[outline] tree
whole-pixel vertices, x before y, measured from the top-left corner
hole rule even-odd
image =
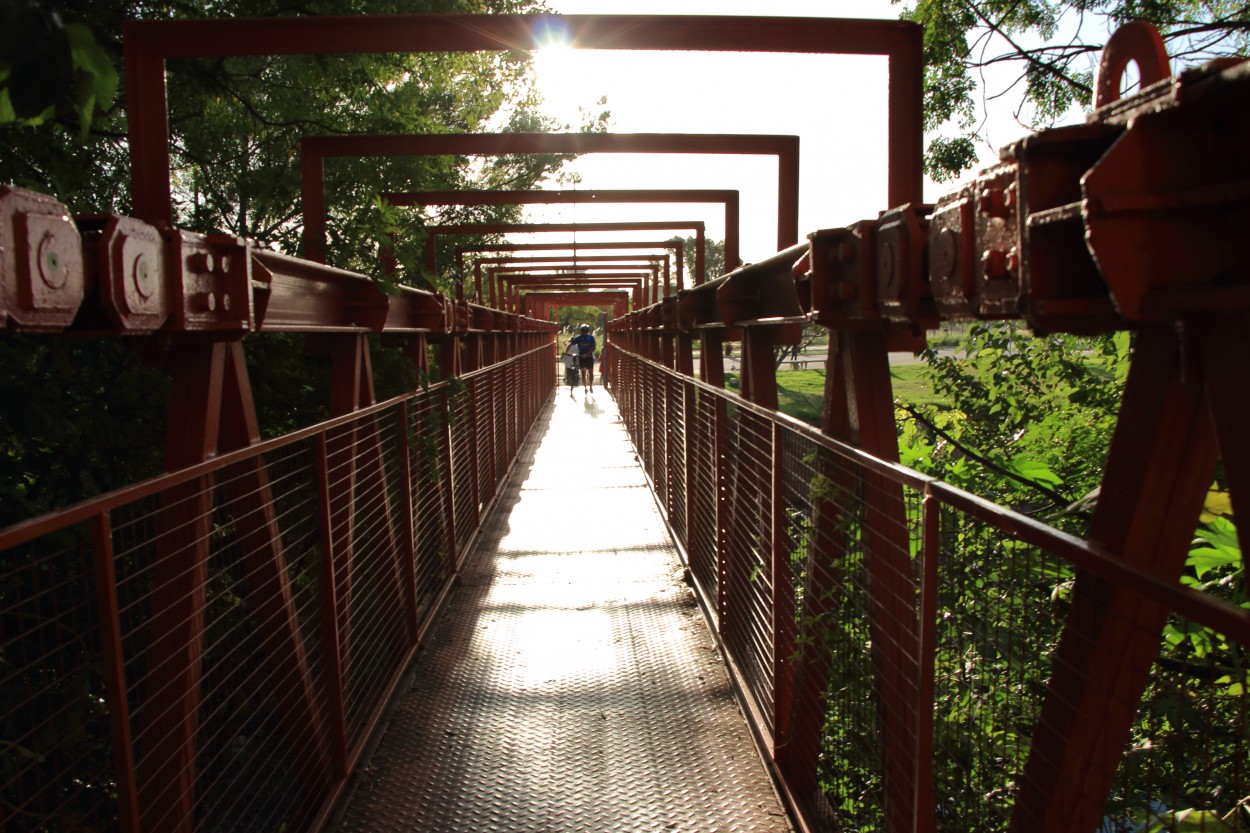
[[[299,137],[318,134],[464,132],[496,128],[538,131],[554,128],[536,114],[537,97],[524,54],[483,52],[226,58],[170,61],[167,70],[176,224],[205,233],[228,231],[295,254],[301,233]],[[134,19],[437,12],[522,12],[537,7],[533,0],[48,0],[0,0],[0,180],[54,195],[76,213],[130,213],[125,90],[121,87],[123,22]],[[161,467],[161,442],[133,444],[120,453],[122,439],[164,434],[168,377],[115,339],[83,340],[13,336],[0,339],[0,404],[0,493],[13,510],[0,524],[37,514],[156,473]],[[561,166],[564,156],[499,157],[477,165],[464,158],[346,159],[327,164],[327,200],[331,210],[330,262],[369,274],[375,273],[377,243],[389,230],[416,244],[426,221],[416,211],[386,218],[375,195],[384,190],[530,187]],[[247,340],[261,428],[269,435],[315,421],[325,415],[327,382],[323,360],[305,354],[300,336],[254,336]],[[379,390],[412,389],[411,366],[378,353],[373,359]],[[478,220],[508,220],[515,208],[482,210]]]
[[[725,270],[724,255],[724,242],[705,237],[704,248],[704,272],[706,279],[711,280],[723,275]],[[683,237],[674,235],[669,241],[682,242],[683,264],[686,276],[686,286],[694,285],[694,277],[697,273],[697,253],[696,238],[692,236]],[[671,279],[675,281],[675,276]]]
[[[1009,79],[999,86],[982,88],[982,105],[1010,96],[1015,97],[1014,116],[1029,130],[1048,126],[1075,108],[1088,108],[1092,102],[1093,73],[1100,52],[1112,30],[1129,20],[1147,20],[1158,26],[1177,65],[1195,65],[1217,57],[1246,53],[1250,46],[1250,4],[1242,0],[914,0],[900,16],[924,26],[925,88],[925,131],[940,134],[931,140],[925,156],[925,173],[942,182],[975,165],[984,123],[976,98],[979,80],[984,83],[988,73],[1010,66]]]

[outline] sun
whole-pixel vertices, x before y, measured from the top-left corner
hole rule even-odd
[[[552,116],[564,120],[576,119],[579,105],[587,104],[583,75],[584,52],[576,48],[569,32],[562,24],[555,22],[537,33],[535,39],[536,47],[531,54],[536,86],[543,98],[543,110]]]

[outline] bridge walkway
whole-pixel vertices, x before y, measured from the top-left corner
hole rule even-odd
[[[341,833],[373,831],[787,831],[791,828],[734,697],[726,671],[695,601],[610,395],[597,389],[594,397],[561,389],[531,433],[464,569],[462,583],[389,712],[388,723],[367,765],[360,769],[333,827]]]

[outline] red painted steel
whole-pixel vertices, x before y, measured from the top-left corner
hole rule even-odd
[[[583,190],[488,191],[484,190],[445,191],[388,192],[381,194],[383,199],[397,206],[460,205],[572,204],[693,203],[723,203],[725,229],[724,258],[727,270],[739,266],[740,215],[739,192],[735,190],[689,189],[623,189],[617,190],[587,189]],[[779,248],[787,245],[779,238]]]
[[[480,258],[474,262],[473,273],[475,292],[482,294],[481,280],[483,267],[524,264],[533,266],[548,265],[565,265],[576,266],[582,263],[613,263],[623,266],[646,266],[654,269],[662,265],[664,286],[668,285],[671,273],[668,255],[631,258],[626,255],[587,255],[569,254],[546,257],[502,257]],[[487,288],[487,302],[496,303],[497,286],[491,282]]]
[[[791,244],[797,239],[798,186],[798,137],[757,134],[507,134],[374,135],[305,137],[301,142],[307,258],[324,262],[325,216],[324,158],[338,156],[491,155],[535,153],[693,153],[717,155],[775,155],[778,159],[778,248]],[[738,212],[726,199],[726,253],[737,253],[737,225],[728,225]],[[535,202],[561,201],[561,197],[543,197]],[[524,193],[496,191],[467,193]],[[539,194],[558,194],[563,192],[547,191]]]
[[[921,30],[913,24],[898,21],[744,17],[684,16],[409,15],[384,17],[259,19],[131,22],[126,27],[127,91],[133,112],[130,134],[136,213],[150,222],[170,222],[168,135],[164,81],[164,61],[171,57],[397,51],[402,52],[519,49],[535,49],[536,35],[557,21],[582,48],[788,52],[885,55],[889,58],[888,133],[889,187],[887,202],[893,206],[919,199],[922,186],[922,78]],[[794,234],[798,216],[779,219],[779,233]]]
[[[556,308],[566,306],[589,306],[610,307],[612,317],[619,317],[628,311],[630,297],[628,293],[608,291],[584,292],[548,292],[537,291],[526,293],[523,297],[526,315],[548,321],[551,313]]]
[[[654,271],[663,265],[663,280],[667,286],[670,273],[668,258],[655,256],[632,260],[625,256],[605,255],[599,256],[570,255],[546,258],[538,257],[509,257],[481,258],[474,262],[473,271],[475,291],[481,294],[482,267],[491,268],[525,266],[539,268],[577,267],[581,265],[611,265],[617,269],[642,268],[650,268]],[[488,284],[489,293],[494,293],[497,289],[496,282],[492,282]],[[495,296],[491,295],[489,301],[495,304]],[[498,273],[491,272],[492,277]]]
[[[92,541],[93,567],[98,606],[102,665],[117,778],[117,817],[119,828],[126,833],[138,833],[140,819],[130,709],[126,691],[123,645],[112,527],[108,513],[99,513],[92,521]]]
[[[474,253],[494,252],[549,251],[567,252],[571,256],[576,256],[580,250],[595,251],[603,250],[656,249],[672,250],[678,273],[682,271],[684,260],[684,246],[681,240],[602,242],[604,241],[584,242],[571,240],[567,242],[543,243],[510,243],[506,242],[469,245],[461,245],[456,247],[457,268],[463,272],[464,255]]]
[[[1006,149],[999,164],[935,206],[901,205],[847,228],[818,231],[802,246],[613,320],[608,364],[614,395],[752,716],[803,827],[877,829],[1097,829],[1113,799],[1143,813],[1158,773],[1146,772],[1120,796],[1114,786],[1134,756],[1124,752],[1148,685],[1169,674],[1163,625],[1222,633],[1234,650],[1231,684],[1250,643],[1250,613],[1180,581],[1193,531],[1216,465],[1222,463],[1234,504],[1248,501],[1250,446],[1239,427],[1250,400],[1237,382],[1250,372],[1244,261],[1233,242],[1247,210],[1238,182],[1247,123],[1248,63],[1224,62],[1104,106],[1089,124],[1045,132]],[[86,218],[73,227],[59,204],[9,188],[0,197],[0,291],[7,329],[64,330],[83,314],[108,334],[162,332],[174,383],[167,444],[170,474],[1,531],[0,545],[25,593],[4,597],[4,690],[23,690],[51,715],[72,686],[45,686],[102,668],[110,765],[87,780],[77,768],[49,771],[73,739],[39,740],[39,709],[21,712],[32,729],[13,741],[40,754],[9,758],[25,778],[48,779],[37,795],[4,782],[5,801],[49,827],[65,822],[55,796],[115,783],[117,824],[145,831],[194,831],[233,809],[244,778],[266,787],[267,828],[319,829],[344,788],[475,534],[480,516],[552,388],[552,327],[544,322],[413,291],[382,299],[359,276],[256,250],[234,237],[192,235],[123,218]],[[1088,541],[898,467],[887,352],[916,341],[935,318],[1015,318],[1071,332],[1136,331],[1132,368]],[[260,329],[319,332],[332,357],[332,420],[268,442],[259,440],[242,339]],[[831,327],[822,433],[774,413],[775,380],[763,358],[805,316]],[[1250,739],[1215,721],[1180,738],[1185,757],[1162,765],[1194,767],[1194,806],[1250,791],[1237,754]],[[389,332],[405,340],[416,363],[436,344],[445,381],[391,402],[374,404],[366,332]],[[1244,715],[1247,699],[1186,658],[1177,692],[1192,713],[1229,696]],[[98,610],[44,628],[58,570],[92,584]],[[152,93],[161,54],[175,54],[190,26],[136,28],[170,35],[169,51],[127,55],[136,94]],[[743,397],[723,390],[722,346],[743,339]],[[510,286],[611,286],[612,278],[508,275]],[[966,677],[967,648],[1002,654],[993,681]],[[966,721],[958,703],[985,684],[1012,691]],[[986,620],[1016,627],[1025,646],[978,638]],[[704,381],[691,378],[691,340],[702,339]],[[150,138],[155,112],[138,105],[135,136]],[[1174,724],[1144,753],[1161,755],[1182,727]],[[1231,756],[1190,755],[1232,736]],[[961,755],[981,755],[995,766],[960,768]],[[1195,136],[1210,154],[1182,153]],[[92,630],[83,641],[66,622]]]
[[[489,223],[437,225],[427,228],[426,249],[426,268],[432,272],[437,268],[436,257],[436,242],[439,235],[452,234],[463,235],[467,234],[484,235],[502,234],[568,232],[674,230],[694,230],[696,242],[695,274],[694,283],[701,283],[704,270],[705,224],[701,221],[654,221],[648,222],[554,223],[537,224],[533,223]],[[678,275],[678,290],[682,289],[680,269]],[[653,297],[650,302],[659,300]]]
[[[571,281],[581,282],[603,280],[632,279],[636,278],[643,282],[644,290],[653,296],[657,294],[658,269],[632,268],[628,266],[606,264],[602,265],[584,265],[568,270],[549,270],[545,267],[514,266],[495,267],[487,270],[487,278],[492,286],[497,286],[508,309],[515,310],[521,283],[530,284],[548,279],[558,282]]]

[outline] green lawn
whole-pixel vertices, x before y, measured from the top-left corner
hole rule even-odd
[[[779,404],[779,410],[814,425],[818,425],[822,414],[825,374],[824,370],[800,370],[777,373]],[[924,377],[925,366],[921,364],[895,365],[891,370],[893,389],[895,398],[909,404],[943,403],[943,399],[933,394]]]

